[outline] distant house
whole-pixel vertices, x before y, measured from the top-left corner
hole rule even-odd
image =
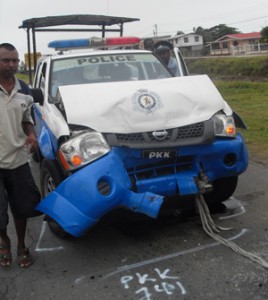
[[[213,55],[230,55],[250,53],[251,52],[258,51],[258,44],[261,37],[261,33],[259,32],[253,32],[249,33],[244,33],[232,34],[226,35],[212,42],[208,43],[208,45],[210,48],[210,54]]]
[[[169,40],[173,45],[174,47],[178,47],[184,55],[189,56],[191,56],[198,52],[202,51],[204,46],[203,45],[203,36],[198,34],[193,33],[190,33],[186,34],[182,34],[173,36],[169,38]]]
[[[172,36],[163,36],[151,37],[154,41],[155,42],[162,40],[166,40],[170,42],[174,47],[179,47],[184,56],[193,56],[195,52],[196,53],[202,51],[204,47],[203,42],[203,36],[198,34],[190,33],[186,34],[184,34]]]

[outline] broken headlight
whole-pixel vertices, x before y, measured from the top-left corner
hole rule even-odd
[[[216,136],[231,137],[235,137],[236,133],[236,129],[234,119],[232,116],[227,116],[223,113],[218,113],[214,115],[212,119],[214,123],[214,131]]]
[[[102,135],[102,134],[95,132],[87,132],[82,134],[78,135],[61,145],[59,151],[59,159],[65,170],[71,170],[79,168],[92,162],[93,161],[98,159],[110,151],[110,147],[109,146]]]

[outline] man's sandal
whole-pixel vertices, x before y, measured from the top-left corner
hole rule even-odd
[[[12,255],[11,253],[10,246],[4,245],[5,244],[0,244],[0,266],[3,267],[9,267],[11,265],[12,259]]]
[[[33,263],[33,259],[30,253],[28,248],[24,247],[26,248],[20,249],[18,251],[18,255],[17,259],[18,265],[22,268],[26,268],[30,267]]]

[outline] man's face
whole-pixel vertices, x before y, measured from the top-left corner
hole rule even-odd
[[[170,51],[168,50],[166,51],[159,52],[158,54],[157,54],[162,62],[164,62],[167,66],[169,61],[170,55]]]
[[[153,52],[154,50],[154,42],[152,41],[147,41],[145,45],[144,46],[145,49]]]
[[[0,76],[5,78],[9,78],[14,76],[18,69],[19,61],[18,56],[18,52],[15,50],[11,51],[4,48],[0,48]]]

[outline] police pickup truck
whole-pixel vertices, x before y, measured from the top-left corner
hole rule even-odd
[[[39,147],[41,191],[43,199],[36,208],[46,214],[52,230],[69,234],[78,237],[83,235],[104,215],[115,208],[122,207],[157,218],[163,203],[171,198],[179,203],[184,196],[192,196],[202,193],[207,202],[223,202],[231,196],[236,188],[239,175],[246,170],[248,163],[247,149],[242,136],[235,128],[244,123],[222,97],[210,79],[205,75],[188,76],[187,68],[177,48],[173,49],[178,65],[180,76],[174,77],[156,55],[149,51],[122,46],[138,44],[141,40],[131,37],[62,41],[51,42],[50,46],[60,50],[61,54],[42,58],[38,63],[33,89],[35,102],[33,107],[36,134],[38,138]],[[81,48],[85,45],[93,47],[84,52],[72,52],[67,54],[61,50],[77,46]]]

